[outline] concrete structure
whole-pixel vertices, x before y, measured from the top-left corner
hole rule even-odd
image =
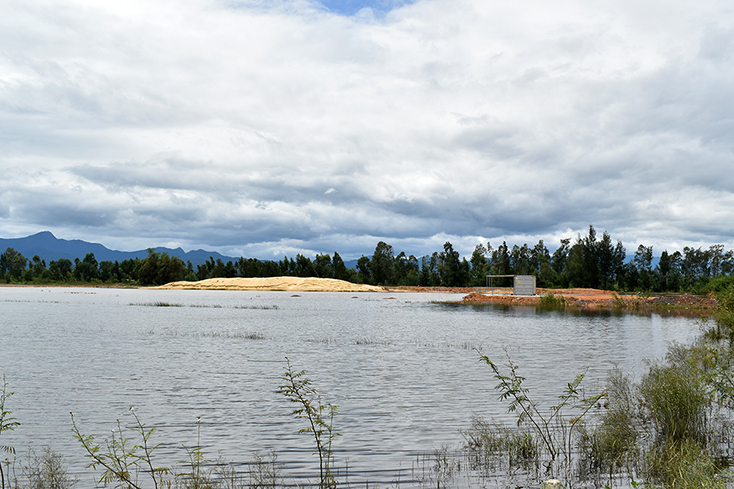
[[[532,296],[536,295],[536,277],[533,275],[514,275],[514,280],[513,295]]]
[[[508,288],[493,287],[492,279],[513,278],[513,286],[512,295],[531,296],[536,295],[536,277],[533,275],[487,275],[486,277],[487,282],[485,288],[474,288],[474,291],[480,293],[488,293],[494,295],[496,290],[500,288],[500,294],[506,294],[510,292],[505,292]]]

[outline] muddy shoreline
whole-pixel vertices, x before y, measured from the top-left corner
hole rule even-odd
[[[626,295],[595,289],[538,289],[536,296],[491,295],[472,292],[463,298],[461,304],[487,304],[491,303],[518,306],[540,306],[544,305],[582,309],[612,309],[657,312],[677,312],[685,315],[702,316],[707,315],[717,304],[716,298],[695,296],[688,294],[660,295],[634,294]],[[547,299],[552,293],[553,299]]]

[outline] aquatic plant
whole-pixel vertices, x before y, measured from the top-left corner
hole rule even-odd
[[[338,406],[329,403],[325,404],[309,378],[305,377],[306,370],[295,371],[287,356],[286,359],[285,374],[280,378],[284,383],[277,388],[279,393],[284,395],[288,400],[299,406],[290,413],[295,417],[307,421],[307,427],[299,430],[299,433],[312,433],[319,461],[320,476],[319,489],[336,488],[337,484],[332,468],[332,441],[341,435],[333,430],[333,419],[337,412]]]
[[[485,355],[480,355],[480,361],[490,366],[498,383],[494,388],[500,392],[498,400],[509,401],[508,413],[517,413],[517,426],[529,426],[538,439],[537,447],[544,453],[546,475],[558,475],[562,472],[568,476],[573,469],[574,448],[580,434],[577,428],[581,425],[584,417],[595,404],[604,396],[605,392],[585,398],[581,385],[586,373],[578,374],[573,381],[568,382],[556,405],[550,407],[549,412],[543,414],[538,402],[529,396],[529,389],[524,386],[525,378],[519,375],[517,366],[507,353],[507,362],[504,369],[493,362]],[[580,411],[577,416],[567,416],[565,409],[576,409]]]
[[[78,477],[73,477],[69,475],[67,470],[64,465],[65,461],[64,457],[58,453],[54,452],[50,447],[44,447],[43,451],[38,455],[33,447],[29,447],[27,453],[27,463],[22,467],[24,477],[27,481],[27,486],[21,486],[28,489],[70,489],[79,482]],[[16,487],[21,487],[16,481]]]
[[[131,406],[130,411],[135,420],[135,425],[131,430],[139,435],[140,443],[131,446],[131,442],[124,436],[120,420],[117,420],[117,430],[113,429],[111,438],[105,439],[104,446],[96,443],[94,435],[84,435],[77,426],[74,413],[70,413],[72,422],[72,431],[75,437],[81,444],[86,453],[86,457],[91,460],[89,467],[93,469],[102,469],[102,473],[97,482],[105,487],[111,484],[128,489],[142,489],[142,485],[138,478],[141,471],[148,474],[156,489],[162,486],[166,477],[170,472],[167,467],[156,467],[152,460],[152,454],[161,444],[151,446],[150,441],[156,428],[147,429]]]
[[[261,489],[274,488],[279,486],[281,482],[281,471],[283,464],[279,463],[277,453],[273,450],[269,452],[269,460],[265,460],[257,451],[253,455],[253,459],[250,463],[249,476],[249,489]]]
[[[15,418],[11,417],[11,411],[5,409],[5,403],[8,398],[14,394],[13,392],[7,392],[7,384],[4,373],[3,375],[2,387],[0,390],[0,435],[5,432],[12,431],[20,424]],[[15,449],[10,445],[0,445],[0,451],[11,454],[15,454]],[[4,489],[6,487],[5,483],[6,479],[2,468],[2,464],[0,461],[0,486]]]
[[[539,451],[536,440],[528,431],[511,429],[495,422],[490,422],[479,416],[472,416],[470,428],[459,431],[465,441],[462,448],[470,469],[478,472],[480,476],[487,477],[498,472],[505,473],[510,473],[518,469],[537,473],[539,466]]]
[[[188,458],[177,463],[182,466],[188,467],[188,471],[175,472],[175,480],[178,482],[177,487],[184,489],[212,489],[214,485],[212,481],[212,469],[204,467],[213,461],[206,459],[201,443],[201,417],[197,417],[197,444],[193,447],[183,446]]]
[[[637,472],[640,451],[637,444],[642,433],[631,381],[621,370],[616,368],[609,372],[606,383],[606,396],[602,406],[594,414],[591,421],[584,427],[580,444],[579,472],[582,478],[600,479],[607,478],[611,483],[618,474],[630,475]]]
[[[454,473],[459,468],[455,458],[450,452],[450,446],[443,445],[439,448],[433,450],[433,462],[429,474],[429,480],[431,487],[435,486],[438,489],[449,487]]]

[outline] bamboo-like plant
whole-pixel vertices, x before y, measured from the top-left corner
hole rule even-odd
[[[500,392],[498,399],[504,401],[509,400],[508,413],[518,412],[517,423],[518,427],[524,424],[530,425],[540,440],[549,458],[546,468],[547,473],[553,473],[557,467],[558,458],[562,457],[563,466],[567,471],[572,468],[575,435],[584,417],[595,404],[604,396],[605,392],[586,398],[581,385],[586,372],[577,375],[573,381],[569,382],[560,397],[558,404],[551,406],[549,412],[545,414],[540,410],[539,403],[529,396],[529,389],[523,385],[525,378],[518,374],[518,367],[507,354],[506,371],[491,361],[488,356],[480,354],[480,361],[490,366],[498,383],[494,388]],[[577,416],[567,416],[563,411],[568,408],[581,410]]]
[[[131,429],[140,435],[141,443],[132,446],[129,440],[124,436],[120,421],[117,419],[117,430],[112,430],[112,437],[105,440],[104,450],[100,444],[96,443],[94,435],[86,435],[82,434],[76,423],[74,413],[70,413],[72,421],[72,430],[76,439],[80,442],[87,456],[91,460],[89,467],[93,469],[100,468],[104,471],[97,482],[105,486],[112,484],[128,489],[142,489],[142,485],[138,479],[138,475],[141,470],[149,475],[156,489],[163,486],[165,476],[169,473],[169,469],[162,467],[154,467],[152,460],[152,454],[161,444],[150,446],[150,441],[156,428],[147,429],[131,406],[130,410],[137,424]]]
[[[337,406],[329,403],[325,404],[309,378],[305,377],[306,370],[295,371],[287,356],[285,374],[280,378],[284,383],[278,388],[278,392],[283,395],[290,401],[295,403],[299,406],[290,413],[297,418],[304,419],[309,423],[298,433],[312,433],[316,447],[316,452],[319,458],[320,470],[320,476],[319,489],[336,488],[337,484],[335,477],[331,469],[332,465],[332,452],[331,448],[333,440],[341,434],[333,431],[333,419],[337,412]]]
[[[14,430],[20,423],[15,418],[11,417],[11,411],[5,409],[5,403],[8,398],[13,395],[13,392],[7,392],[7,385],[4,373],[3,375],[2,387],[0,390],[0,434],[5,432]],[[14,455],[15,451],[14,447],[7,445],[0,445],[0,451]],[[0,463],[0,480],[2,489],[5,489],[5,475],[2,468],[2,463]]]

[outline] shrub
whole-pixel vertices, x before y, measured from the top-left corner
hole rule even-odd
[[[639,387],[639,391],[651,420],[655,427],[655,434],[660,445],[677,444],[686,440],[692,440],[701,443],[705,443],[706,435],[706,410],[710,403],[711,399],[702,383],[701,378],[692,366],[677,364],[651,364],[648,372],[643,378]]]
[[[727,487],[725,482],[721,477],[721,471],[705,448],[695,441],[690,439],[686,439],[678,442],[656,447],[647,457],[649,475],[655,477],[666,487],[681,489],[723,489]]]
[[[496,472],[513,472],[518,469],[538,471],[539,463],[539,449],[533,436],[525,431],[513,430],[495,423],[491,423],[479,416],[471,416],[471,428],[459,432],[464,439],[464,450],[469,459],[469,465],[474,470],[479,470],[485,477]]]
[[[543,295],[539,300],[539,306],[549,308],[561,308],[565,307],[567,303],[565,297],[561,296],[556,296],[550,292],[549,294]]]
[[[606,389],[607,396],[602,413],[598,416],[598,420],[592,429],[584,433],[582,448],[584,456],[582,462],[589,474],[607,474],[611,476],[621,470],[628,474],[634,473],[637,464],[638,446],[637,448],[639,426],[636,407],[632,395],[632,388],[630,379],[616,368],[608,374]]]
[[[39,456],[33,448],[29,447],[28,452],[28,462],[23,468],[23,474],[28,483],[27,489],[70,489],[78,482],[78,478],[69,476],[64,464],[65,460],[63,456],[51,450],[50,447],[45,447]]]

